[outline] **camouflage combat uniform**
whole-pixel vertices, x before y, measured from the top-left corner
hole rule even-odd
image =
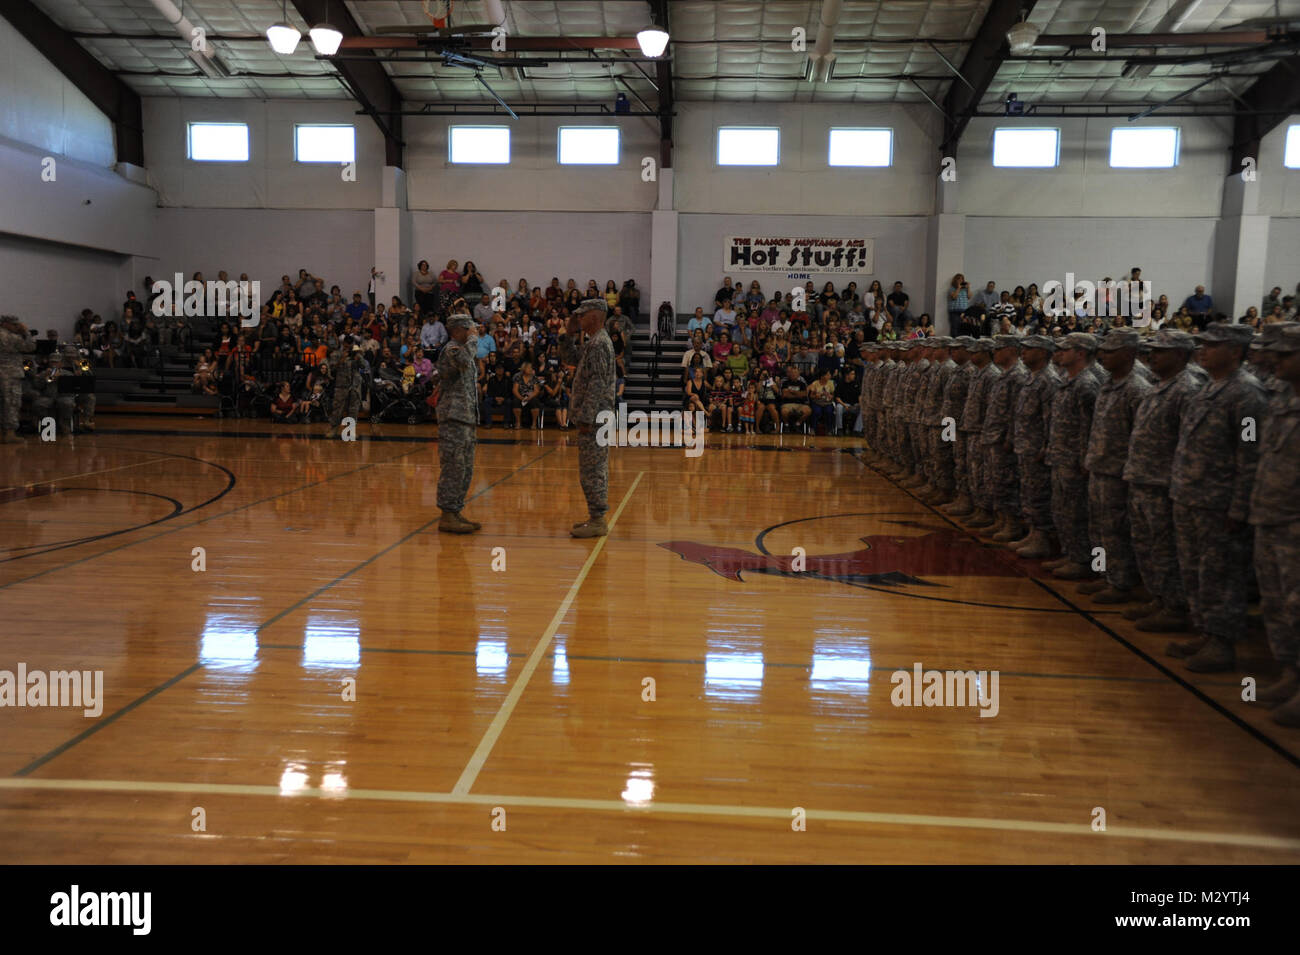
[[[1180,426],[1179,438],[1173,460],[1170,485],[1178,558],[1193,624],[1200,633],[1232,644],[1244,631],[1248,566],[1251,552],[1250,503],[1259,455],[1258,432],[1253,440],[1243,440],[1243,419],[1253,418],[1258,430],[1266,409],[1265,393],[1255,377],[1241,367],[1224,379],[1215,381],[1188,398]]]
[[[351,417],[355,420],[359,415],[361,402],[362,382],[362,366],[360,357],[344,351],[339,358],[333,372],[334,386],[331,410],[331,425],[337,428],[344,417]]]
[[[1019,392],[1027,380],[1029,372],[1017,356],[1015,364],[1003,371],[990,387],[987,407],[980,438],[985,454],[985,468],[984,479],[988,487],[987,498],[992,501],[994,512],[1020,521],[1020,492],[1018,466],[1012,446],[1014,409]]]
[[[995,363],[991,362],[981,369],[976,369],[971,378],[968,394],[959,423],[959,429],[966,434],[967,458],[967,473],[971,498],[976,507],[991,514],[995,508],[995,499],[990,495],[991,487],[986,478],[986,456],[982,434],[991,388],[1003,373]]]
[[[969,485],[967,481],[966,447],[967,436],[959,427],[965,404],[974,376],[977,369],[968,361],[958,365],[954,362],[952,373],[948,376],[939,411],[940,425],[936,440],[940,455],[940,488],[945,491],[969,496]],[[944,421],[947,417],[953,419],[955,434],[952,441],[943,441]]]
[[[459,513],[465,506],[467,493],[472,480],[476,448],[476,433],[479,409],[477,381],[476,341],[472,334],[463,345],[451,340],[440,350],[437,362],[440,393],[436,410],[438,425],[438,448],[440,468],[437,492],[437,505],[441,510]]]
[[[1014,428],[1014,448],[1019,464],[1021,513],[1031,529],[1047,532],[1053,531],[1051,470],[1045,461],[1046,449],[1053,399],[1061,383],[1049,360],[1042,368],[1030,374],[1016,398]]]
[[[575,425],[591,429],[585,433],[580,430],[578,436],[580,482],[588,504],[589,514],[593,521],[601,519],[608,510],[608,446],[597,443],[598,426],[597,415],[603,411],[612,412],[615,404],[616,370],[612,342],[602,327],[581,346],[571,394],[571,415]]]
[[[1294,665],[1300,661],[1300,534],[1300,397],[1289,384],[1283,382],[1290,394],[1276,392],[1261,434],[1258,468],[1251,494],[1250,521],[1254,528],[1254,564],[1261,596],[1261,612],[1273,656],[1281,664]]]
[[[933,364],[925,395],[923,425],[925,433],[930,482],[933,487],[947,494],[951,493],[954,486],[953,442],[942,441],[945,391],[958,370],[956,362],[949,358],[940,363]]]
[[[1093,547],[1099,544],[1104,548],[1106,580],[1113,589],[1122,591],[1131,590],[1140,582],[1129,529],[1128,485],[1123,478],[1133,424],[1138,406],[1152,388],[1149,379],[1136,373],[1137,362],[1133,371],[1120,380],[1108,376],[1097,396],[1084,466],[1088,471],[1088,504]]]
[[[0,328],[0,428],[11,431],[17,431],[22,397],[24,371],[21,356],[35,351],[35,342],[28,336]]]
[[[1085,367],[1073,378],[1066,377],[1053,397],[1044,461],[1051,468],[1051,507],[1053,523],[1064,554],[1072,563],[1086,567],[1091,563],[1088,504],[1088,476],[1084,464],[1099,388],[1099,379]]]
[[[1202,387],[1196,377],[1185,368],[1169,380],[1156,383],[1139,405],[1135,415],[1123,477],[1129,486],[1129,511],[1132,544],[1141,578],[1146,588],[1164,609],[1181,615],[1187,613],[1187,599],[1178,562],[1173,519],[1173,504],[1169,496],[1170,476],[1182,418],[1188,401]]]

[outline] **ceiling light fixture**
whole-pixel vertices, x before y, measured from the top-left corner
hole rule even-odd
[[[268,27],[266,34],[269,43],[274,52],[280,55],[289,55],[293,53],[301,39],[301,35],[299,31],[287,23],[287,0],[282,0],[282,20]]]
[[[1012,54],[1019,55],[1025,55],[1032,52],[1040,32],[1037,27],[1026,22],[1022,10],[1022,20],[1011,27],[1007,32],[1006,37]]]
[[[659,26],[651,24],[637,32],[638,43],[644,56],[654,58],[662,55],[670,39],[669,34]]]
[[[308,34],[318,55],[331,56],[337,52],[343,38],[342,32],[327,22],[322,22],[311,27]],[[325,15],[328,16],[328,0],[325,7]]]

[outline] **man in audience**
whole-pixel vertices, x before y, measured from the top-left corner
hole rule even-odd
[[[1212,297],[1206,294],[1204,285],[1197,285],[1194,294],[1188,297],[1183,304],[1191,314],[1197,329],[1204,329],[1214,308]]]
[[[901,327],[905,321],[911,318],[909,310],[910,298],[904,290],[902,281],[895,281],[891,292],[888,296],[886,302],[887,310],[896,328]]]
[[[811,408],[808,402],[808,388],[806,380],[800,376],[795,364],[791,363],[786,366],[784,379],[781,383],[779,395],[780,399],[779,409],[782,421],[787,425],[802,426],[811,416]]]
[[[976,293],[972,299],[972,303],[977,303],[983,306],[983,310],[986,315],[991,313],[1000,301],[1000,297],[996,291],[996,283],[989,279],[984,289]]]
[[[486,326],[491,324],[494,313],[491,303],[491,299],[490,295],[486,293],[480,296],[480,300],[474,307],[473,316],[478,323]]]

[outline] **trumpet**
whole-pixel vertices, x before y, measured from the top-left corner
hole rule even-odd
[[[91,363],[88,358],[83,356],[77,360],[76,367],[79,374],[85,374],[90,372],[91,368]]]
[[[34,362],[29,358],[24,358],[22,364],[24,374],[31,372],[34,366]]]

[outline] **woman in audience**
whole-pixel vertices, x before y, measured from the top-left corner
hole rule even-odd
[[[1258,331],[1262,324],[1257,308],[1252,305],[1246,311],[1237,321],[1241,324],[1247,324]]]
[[[745,296],[744,302],[748,307],[751,312],[757,311],[761,311],[764,307],[766,300],[759,281],[751,281],[748,293]]]
[[[707,415],[708,411],[705,402],[708,391],[703,368],[695,367],[688,378],[685,385],[683,407],[688,414],[697,411]]]
[[[614,280],[611,279],[607,281],[603,296],[606,302],[608,308],[611,313],[615,307],[619,305],[619,292]]]
[[[626,376],[626,371],[625,354],[626,344],[620,329],[615,327],[610,330],[609,335],[613,349],[617,370],[619,375]]]
[[[529,310],[532,314],[540,323],[547,310],[547,301],[541,287],[533,287],[529,296],[527,303]]]
[[[564,298],[564,289],[561,288],[559,278],[554,276],[545,291],[545,296],[547,303],[553,306],[557,306],[563,302]]]
[[[273,423],[290,423],[295,420],[297,405],[292,395],[290,382],[286,380],[281,382],[280,387],[271,402],[271,414]]]
[[[566,308],[571,310],[577,308],[581,303],[583,299],[583,295],[574,282],[574,280],[569,279],[570,286],[565,293],[563,303]]]
[[[428,260],[420,260],[417,265],[417,271],[413,273],[411,278],[414,302],[420,306],[422,311],[429,312],[437,311],[437,277],[431,272]],[[394,295],[393,302],[394,307],[400,305],[400,299]]]
[[[215,383],[213,377],[216,371],[216,362],[211,348],[205,348],[197,363],[192,381],[192,391],[201,394],[215,393]],[[213,391],[209,391],[210,385]]]
[[[485,281],[472,261],[466,260],[464,271],[460,276],[459,293],[467,297],[481,295],[485,290]]]
[[[449,260],[445,268],[439,273],[438,280],[440,293],[444,299],[453,299],[461,295],[461,275],[458,269],[458,260]]]

